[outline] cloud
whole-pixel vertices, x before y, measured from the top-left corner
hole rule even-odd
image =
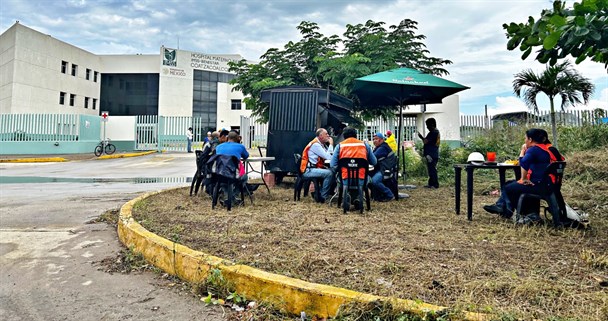
[[[483,105],[499,109],[508,107],[520,100],[511,96],[513,75],[529,67],[538,73],[546,67],[531,58],[521,61],[521,52],[506,50],[507,39],[501,24],[512,22],[525,22],[529,16],[539,17],[542,10],[550,7],[552,1],[542,0],[499,1],[475,0],[458,1],[454,0],[260,0],[234,1],[200,0],[95,0],[74,0],[51,2],[47,0],[1,0],[2,4],[0,29],[6,30],[18,19],[25,25],[95,54],[158,54],[161,45],[183,49],[203,53],[241,54],[247,60],[256,60],[270,48],[282,48],[290,41],[299,41],[301,36],[296,28],[302,20],[317,22],[324,36],[343,35],[347,24],[363,24],[368,20],[385,23],[387,29],[405,19],[410,19],[418,22],[417,34],[426,36],[425,43],[431,56],[452,60],[453,64],[446,67],[450,74],[446,78],[472,88],[459,93],[461,105],[470,113],[483,113]],[[602,64],[586,61],[574,67],[598,86],[598,92],[593,98],[592,105],[606,106],[608,100],[603,88],[608,88],[608,78]]]

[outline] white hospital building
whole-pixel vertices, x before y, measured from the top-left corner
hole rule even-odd
[[[228,61],[239,61],[244,58],[237,54],[215,55],[161,47],[159,55],[97,55],[27,27],[17,22],[0,36],[0,114],[71,114],[100,115],[100,111],[106,111],[113,116],[155,115],[162,116],[188,116],[202,118],[204,127],[211,129],[239,127],[240,116],[249,116],[251,112],[245,109],[242,92],[232,90],[233,86],[227,83],[236,76],[228,71]]]

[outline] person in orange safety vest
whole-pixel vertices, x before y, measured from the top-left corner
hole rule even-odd
[[[315,132],[316,136],[312,141],[307,144],[302,153],[302,160],[300,166],[300,171],[303,178],[319,178],[323,179],[323,184],[321,190],[321,197],[319,202],[324,202],[329,197],[331,185],[333,186],[335,179],[333,170],[325,166],[324,162],[332,157],[333,152],[333,140],[325,128],[320,128]]]
[[[371,148],[367,143],[357,139],[357,134],[354,128],[346,127],[343,133],[345,140],[336,146],[330,165],[333,169],[337,167],[339,159],[346,158],[363,158],[367,160],[370,165],[377,165],[377,160]],[[359,173],[359,185],[363,185],[365,177],[364,176],[364,172],[363,168]],[[344,181],[347,177],[346,169],[342,169],[341,177]],[[350,198],[354,200],[356,198]]]

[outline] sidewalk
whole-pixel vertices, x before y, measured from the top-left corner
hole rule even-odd
[[[132,157],[147,155],[155,153],[157,151],[138,151],[136,152],[123,152],[110,155],[103,155],[97,158],[93,153],[75,154],[67,154],[45,155],[0,155],[0,163],[21,163],[44,162],[56,162],[77,161],[82,160],[105,159]]]

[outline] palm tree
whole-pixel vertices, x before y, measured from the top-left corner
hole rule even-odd
[[[594,86],[589,79],[584,77],[574,69],[568,61],[562,63],[554,66],[548,66],[547,69],[540,74],[536,74],[530,69],[528,69],[516,74],[513,83],[513,89],[516,96],[521,97],[523,91],[523,99],[528,107],[538,113],[538,106],[536,100],[537,95],[542,92],[548,96],[550,101],[550,106],[553,143],[557,148],[557,135],[554,102],[554,98],[557,96],[561,97],[561,108],[563,112],[567,106],[582,103],[587,104],[594,90]]]

